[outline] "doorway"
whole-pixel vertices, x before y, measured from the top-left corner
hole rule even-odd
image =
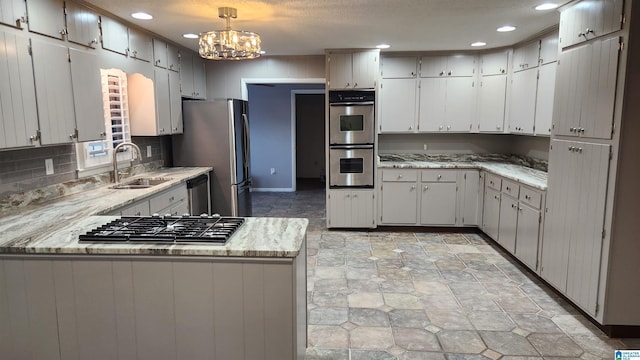
[[[295,118],[295,180],[294,189],[301,190],[324,188],[326,179],[325,158],[325,94],[324,90],[292,90],[292,114]]]

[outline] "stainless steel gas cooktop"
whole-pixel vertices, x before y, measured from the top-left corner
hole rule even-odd
[[[147,216],[123,217],[119,218],[79,236],[80,242],[132,243],[185,244],[225,244],[229,239],[244,223],[245,218],[202,215],[200,216]]]

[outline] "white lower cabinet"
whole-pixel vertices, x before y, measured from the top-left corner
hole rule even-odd
[[[481,224],[482,220],[482,208],[483,200],[482,195],[484,187],[484,181],[478,170],[465,170],[459,172],[459,182],[461,191],[458,193],[460,207],[459,216],[461,219],[460,224],[463,226],[477,226]]]
[[[409,182],[407,181],[386,181],[382,183],[381,200],[381,223],[386,224],[403,224],[416,225],[418,219],[417,208],[418,194],[416,181]]]
[[[375,227],[375,211],[374,190],[330,190],[328,196],[328,227],[333,228],[371,228]]]
[[[498,238],[500,215],[500,205],[501,199],[499,190],[488,187],[485,186],[482,230],[490,237],[497,241],[499,237]]]
[[[164,215],[182,215],[189,212],[188,199],[186,184],[182,183],[156,194],[150,196],[121,208],[116,209],[108,213],[108,215],[127,216],[146,216],[155,214]]]
[[[421,176],[420,213],[420,225],[434,225],[455,226],[457,221],[457,195],[458,191],[457,178],[457,171],[453,170],[422,170]]]
[[[501,194],[499,217],[498,235],[497,242],[510,253],[515,253],[516,243],[516,231],[518,216],[518,200],[504,194]]]
[[[120,216],[146,216],[150,215],[149,208],[149,203],[148,199],[143,201],[137,202],[126,207],[120,210]]]
[[[516,233],[516,243],[515,256],[532,269],[537,270],[539,246],[540,242],[539,241],[541,233],[541,213],[539,209],[536,209],[520,202],[518,208],[518,213]]]

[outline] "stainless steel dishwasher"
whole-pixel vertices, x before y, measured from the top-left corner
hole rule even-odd
[[[206,173],[193,179],[187,180],[186,184],[188,193],[189,209],[189,213],[192,215],[210,214],[209,177]]]

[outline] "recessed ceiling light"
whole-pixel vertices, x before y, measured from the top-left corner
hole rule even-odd
[[[153,16],[147,13],[143,12],[134,12],[136,13],[132,13],[131,16],[136,19],[143,20],[149,20],[153,19]]]
[[[390,45],[386,44],[380,44],[375,46],[377,47],[375,48],[382,49],[387,49],[391,47]]]
[[[540,11],[556,9],[558,6],[557,4],[553,3],[544,3],[535,7],[535,9]]]
[[[500,32],[508,32],[513,31],[517,28],[515,26],[507,25],[497,28],[497,31]]]
[[[487,45],[486,44],[486,42],[478,41],[471,44],[471,46],[475,47],[479,47]]]
[[[186,33],[188,34],[183,34],[184,39],[185,38],[192,39],[197,39],[199,36],[196,34],[190,33]]]

